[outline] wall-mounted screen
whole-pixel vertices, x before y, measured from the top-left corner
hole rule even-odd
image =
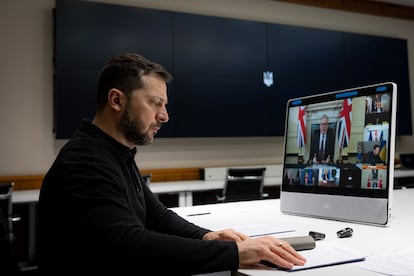
[[[69,138],[78,126],[82,118],[93,116],[95,111],[96,82],[100,69],[112,56],[125,52],[136,52],[165,66],[174,78],[168,89],[169,103],[167,107],[171,120],[158,132],[157,137],[238,137],[283,136],[285,127],[285,105],[289,98],[310,95],[317,92],[344,89],[366,84],[390,81],[397,83],[400,92],[397,100],[398,112],[405,115],[397,117],[397,135],[412,135],[412,130],[407,50],[407,41],[403,39],[366,35],[330,30],[186,13],[175,12],[77,0],[56,0],[54,32],[54,129],[57,140]]]

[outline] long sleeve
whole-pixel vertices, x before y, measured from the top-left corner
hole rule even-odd
[[[208,230],[190,223],[167,208],[157,200],[146,185],[140,182],[140,177],[136,178],[127,162],[129,149],[119,149],[119,145],[114,146],[98,137],[86,143],[74,139],[62,149],[53,165],[44,178],[39,200],[39,269],[42,273],[62,271],[74,273],[87,272],[91,273],[124,272],[141,275],[142,271],[151,271],[153,275],[187,275],[237,269],[239,261],[236,242],[224,241],[202,241],[202,237]]]

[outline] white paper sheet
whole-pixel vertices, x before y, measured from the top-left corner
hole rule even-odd
[[[336,243],[332,242],[318,242],[315,248],[310,250],[306,250],[300,251],[300,254],[308,260],[304,266],[295,266],[290,270],[286,271],[296,271],[321,267],[327,266],[338,265],[353,262],[358,262],[363,261],[368,254],[364,252],[359,251],[352,248],[345,247]],[[239,271],[243,273],[249,274],[249,269],[240,269]],[[282,268],[272,268],[279,270]],[[257,267],[252,269],[258,269]],[[267,267],[266,270],[270,270]]]
[[[367,257],[365,261],[357,264],[357,267],[368,270],[387,275],[392,275],[396,276],[401,275],[414,275],[414,250],[410,248],[410,250],[390,252],[387,252],[379,254],[375,254]]]
[[[308,260],[304,266],[294,266],[293,271],[319,267],[328,266],[347,263],[352,262],[362,261],[369,254],[354,249],[345,247],[340,245],[336,243],[324,242],[318,242],[315,248],[311,250],[300,251],[300,254]]]

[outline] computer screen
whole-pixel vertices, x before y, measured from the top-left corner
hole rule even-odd
[[[283,212],[377,224],[387,224],[390,210],[390,197],[393,187],[393,178],[396,100],[396,83],[382,83],[362,87],[325,93],[289,100],[287,104],[283,174],[283,180],[281,194],[281,208]]]

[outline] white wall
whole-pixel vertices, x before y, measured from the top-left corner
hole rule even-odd
[[[52,78],[53,71],[52,16],[53,0],[1,0],[0,5],[0,122],[1,129],[0,140],[0,175],[44,174],[52,162],[65,140],[55,140],[52,130],[53,120],[52,99],[53,101]],[[102,2],[220,16],[329,29],[403,38],[408,40],[411,87],[412,94],[414,93],[414,21],[395,19],[317,8],[266,0],[114,0],[100,0]],[[273,164],[280,164],[283,147],[283,137],[267,137],[265,138],[214,138],[156,139],[152,145],[141,148],[137,158],[138,165],[143,169],[187,167],[210,167],[240,165]],[[414,138],[411,136],[397,137],[396,152],[414,152]],[[411,105],[414,101],[413,95]]]

